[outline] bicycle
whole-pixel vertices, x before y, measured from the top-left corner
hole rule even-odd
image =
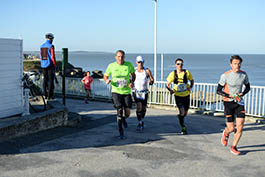
[[[23,83],[23,87],[24,89],[28,88],[30,90],[29,95],[29,105],[32,111],[37,112],[45,111],[46,109],[46,104],[45,99],[40,88],[33,82],[33,80],[35,81],[40,79],[40,74],[36,72],[31,73],[31,72],[29,73],[23,73],[23,77],[22,79]],[[34,79],[31,79],[32,76],[34,76]]]

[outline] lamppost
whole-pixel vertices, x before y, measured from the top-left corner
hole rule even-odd
[[[156,78],[157,74],[157,69],[156,71],[157,67],[156,65],[157,63],[157,0],[152,0],[155,2],[155,6],[154,19],[154,80],[157,81],[157,76]]]

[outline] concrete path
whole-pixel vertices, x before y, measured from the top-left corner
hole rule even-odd
[[[0,144],[1,148],[0,163],[0,177],[51,177],[142,177],[224,177],[250,177],[254,176],[260,177],[265,176],[265,170],[264,166],[265,158],[265,126],[252,123],[246,123],[243,136],[238,147],[244,155],[236,156],[228,152],[231,145],[232,135],[228,147],[223,147],[220,142],[222,131],[224,127],[224,119],[216,117],[196,115],[189,115],[186,119],[189,134],[184,136],[179,134],[180,129],[177,123],[176,115],[176,111],[153,109],[148,109],[145,121],[145,129],[143,133],[136,132],[136,127],[137,123],[135,115],[135,110],[132,110],[131,118],[127,119],[129,126],[125,131],[126,136],[126,140],[118,140],[118,134],[115,116],[116,112],[110,103],[92,102],[85,104],[80,100],[67,100],[66,104],[70,111],[79,113],[83,118],[81,125],[73,128],[67,127],[62,127],[15,139],[11,141]]]

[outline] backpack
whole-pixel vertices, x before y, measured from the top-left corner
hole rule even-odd
[[[183,69],[184,73],[183,81],[186,85],[188,83],[187,76],[187,74],[186,69]],[[178,79],[177,70],[174,70],[174,84],[178,84]]]

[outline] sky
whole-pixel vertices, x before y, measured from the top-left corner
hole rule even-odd
[[[25,51],[38,51],[41,43],[45,42],[45,34],[51,32],[55,35],[54,44],[58,52],[63,48],[67,48],[71,51],[83,50],[88,51],[95,51],[114,52],[119,49],[123,49],[128,53],[154,53],[154,6],[155,2],[151,0],[47,0],[43,1],[33,0],[11,0],[7,1],[1,1],[0,12],[0,38],[23,38],[23,47]],[[157,0],[157,53],[208,53],[251,54],[265,54],[265,0],[224,0],[220,1],[212,0]]]

